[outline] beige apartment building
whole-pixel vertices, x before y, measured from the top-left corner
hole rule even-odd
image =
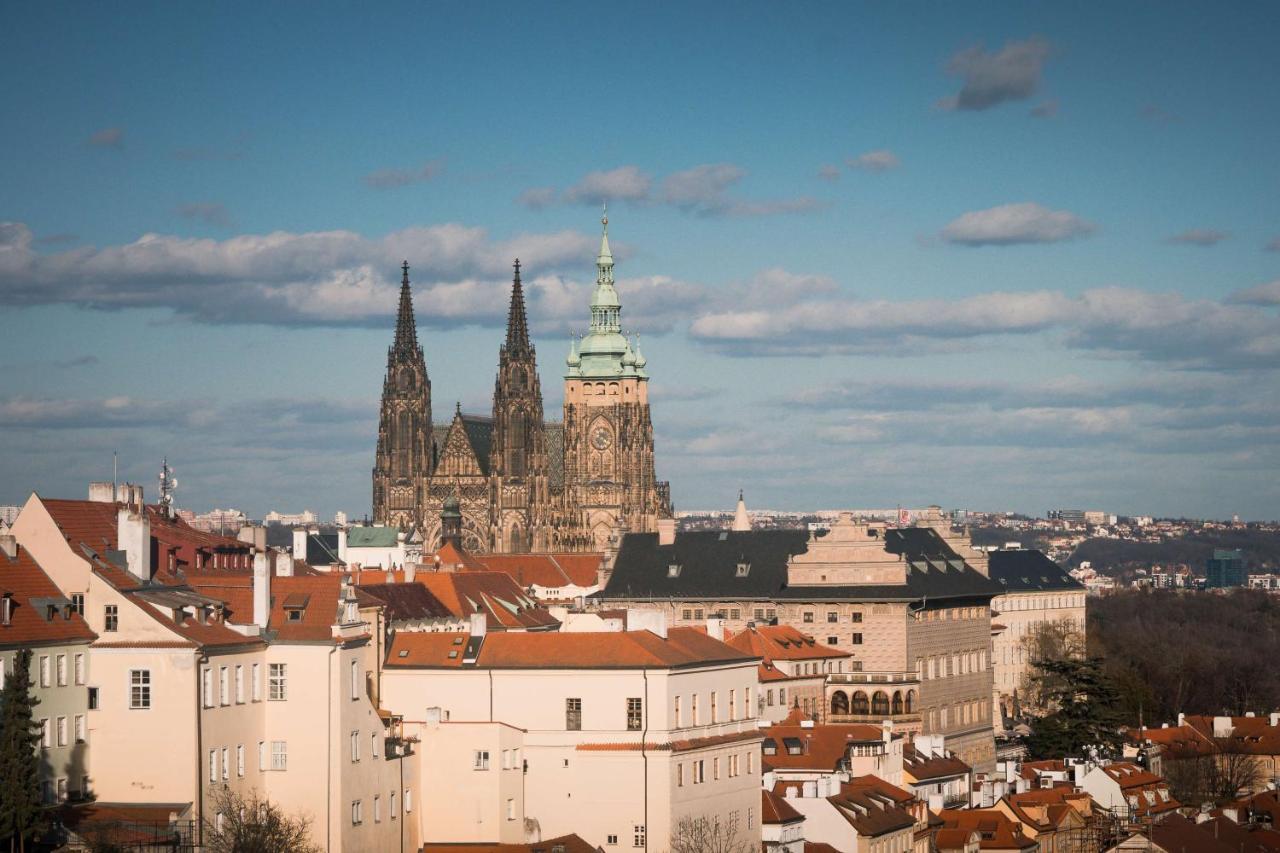
[[[1086,591],[1084,586],[1057,564],[1038,550],[996,550],[989,554],[990,576],[1003,587],[1003,592],[992,600],[993,621],[992,630],[995,699],[998,704],[994,724],[1000,728],[1000,709],[1011,715],[1018,709],[1024,686],[1031,671],[1030,663],[1034,653],[1027,643],[1041,626],[1063,622],[1077,631],[1081,652],[1086,638]]]
[[[325,851],[414,850],[418,844],[416,822],[403,819],[412,806],[412,790],[401,783],[416,777],[416,756],[405,748],[394,717],[380,713],[367,689],[377,669],[376,650],[352,588],[340,576],[294,577],[290,559],[257,553],[250,572],[236,566],[186,574],[152,567],[158,541],[150,526],[165,525],[164,541],[179,541],[189,528],[142,505],[95,501],[44,501],[32,495],[15,526],[13,535],[84,614],[85,627],[97,637],[87,646],[85,763],[91,768],[86,786],[99,803],[173,805],[199,843],[206,826],[219,824],[218,794],[225,789],[243,795],[255,790],[287,810],[310,818],[313,841]]]
[[[676,534],[671,525],[661,525],[658,534],[626,534],[605,574],[605,588],[590,599],[600,609],[623,607],[659,610],[675,625],[694,625],[710,617],[725,619],[728,630],[743,631],[751,623],[778,623],[813,636],[819,644],[851,654],[843,670],[826,676],[826,720],[833,722],[892,722],[896,732],[946,735],[948,748],[980,771],[994,767],[990,602],[1004,588],[987,577],[987,556],[971,547],[967,534],[952,530],[949,520],[934,508],[913,527],[893,527],[843,516],[827,531],[771,530],[698,531]]]
[[[429,798],[449,801],[450,808],[433,806],[421,829],[426,843],[462,839],[499,844],[575,833],[604,849],[666,850],[682,818],[717,819],[752,850],[760,845],[760,735],[756,726],[757,658],[732,649],[708,633],[686,627],[668,630],[655,618],[649,630],[595,633],[486,633],[479,619],[470,634],[400,633],[392,639],[382,680],[383,705],[404,716],[406,732],[424,743],[420,786]]]

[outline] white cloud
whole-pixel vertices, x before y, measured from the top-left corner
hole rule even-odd
[[[590,172],[575,185],[565,190],[563,200],[567,203],[583,203],[598,205],[608,201],[626,201],[637,202],[647,200],[652,181],[649,175],[634,165],[625,165],[611,170]]]
[[[1271,282],[1258,285],[1254,287],[1236,291],[1227,298],[1230,303],[1261,306],[1280,305],[1280,279]]]
[[[1034,95],[1039,89],[1044,64],[1052,51],[1048,41],[1037,35],[1025,40],[1007,42],[999,52],[991,53],[980,45],[958,52],[950,61],[947,68],[948,73],[963,79],[962,88],[957,94],[942,101],[940,105],[947,109],[981,111],[1008,101],[1024,100]]]
[[[1096,230],[1093,224],[1067,211],[1053,211],[1035,202],[1003,205],[983,210],[967,212],[948,224],[941,232],[942,239],[955,244],[971,246],[1004,245],[1057,242],[1087,235]]]
[[[901,163],[900,159],[891,151],[884,148],[866,152],[856,157],[849,158],[846,163],[850,169],[875,172],[887,171],[899,167]]]
[[[1167,242],[1172,244],[1189,245],[1203,247],[1210,247],[1230,237],[1227,233],[1212,229],[1190,229],[1170,237]]]

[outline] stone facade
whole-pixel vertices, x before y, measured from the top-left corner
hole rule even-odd
[[[417,338],[406,262],[395,339],[389,352],[373,478],[374,521],[406,528],[420,528],[426,548],[433,551],[440,543],[439,517],[446,499],[456,498],[462,515],[462,546],[471,553],[511,553],[602,550],[617,529],[650,531],[670,512],[669,487],[655,478],[653,432],[647,396],[648,378],[644,356],[621,331],[621,307],[613,279],[613,265],[605,217],[588,333],[574,343],[566,362],[563,423],[545,422],[535,348],[530,340],[518,259],[515,266],[505,342],[500,349],[491,416],[466,415],[457,407],[451,423],[431,425],[430,380]]]

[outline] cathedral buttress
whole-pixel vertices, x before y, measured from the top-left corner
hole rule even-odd
[[[422,518],[425,483],[432,473],[432,455],[431,386],[422,349],[417,339],[407,261],[402,266],[403,274],[394,340],[389,348],[381,403],[379,429],[373,479],[373,508],[375,521],[407,529],[417,526]]]

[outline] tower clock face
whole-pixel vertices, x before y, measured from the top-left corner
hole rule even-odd
[[[592,431],[591,440],[592,445],[597,449],[602,451],[607,449],[611,444],[611,434],[607,427],[599,426]]]

